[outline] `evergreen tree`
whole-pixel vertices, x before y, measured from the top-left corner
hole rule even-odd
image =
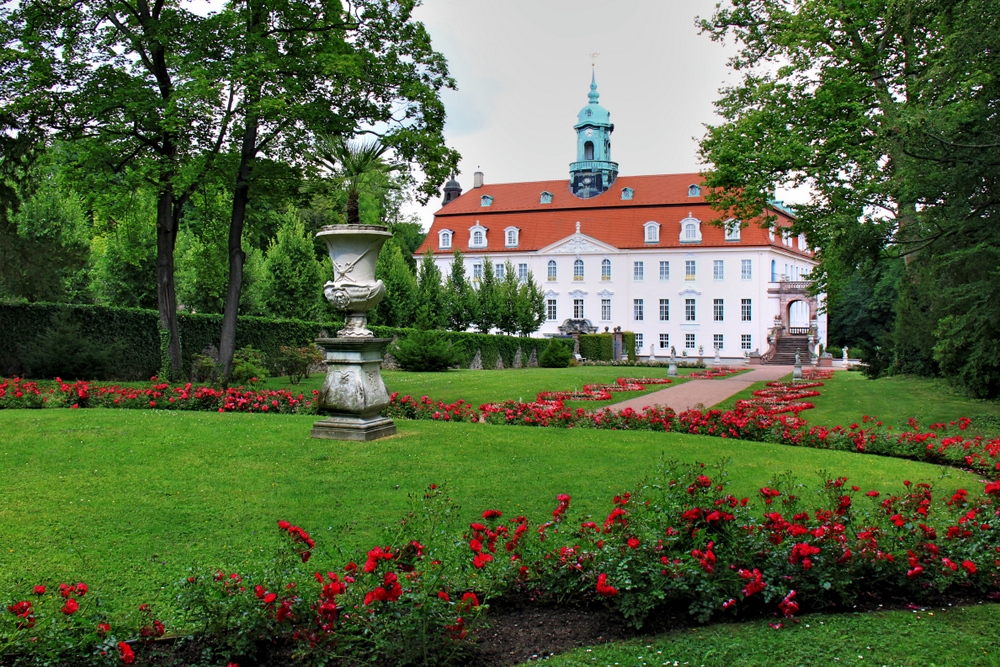
[[[303,224],[294,209],[290,208],[281,217],[281,223],[276,237],[269,246],[265,258],[266,276],[263,287],[263,296],[265,308],[272,316],[288,318],[309,319],[316,317],[320,310],[323,280],[322,268],[315,258],[312,240],[306,236]]]
[[[416,324],[417,328],[424,329],[443,329],[447,325],[448,319],[446,295],[443,288],[441,272],[434,261],[432,252],[428,250],[421,260],[419,267]]]
[[[376,263],[376,277],[386,285],[386,294],[376,308],[369,312],[370,324],[398,327],[413,327],[418,293],[418,289],[416,280],[398,245],[389,241],[381,252]]]
[[[500,307],[498,312],[497,327],[500,331],[508,335],[513,335],[518,329],[518,316],[521,285],[513,265],[509,259],[505,263],[504,276],[497,289]]]
[[[533,274],[529,271],[527,280],[520,285],[517,302],[516,325],[516,331],[525,337],[538,330],[546,319],[546,302],[544,293],[533,279]]]
[[[501,307],[501,297],[492,262],[489,257],[484,257],[482,275],[476,293],[477,308],[472,322],[480,333],[488,333],[498,325]]]
[[[464,263],[464,257],[459,250],[455,249],[450,273],[448,277],[445,290],[448,301],[448,326],[452,331],[465,332],[473,322],[477,308],[475,293],[467,279]]]

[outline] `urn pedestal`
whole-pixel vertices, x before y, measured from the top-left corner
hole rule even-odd
[[[367,326],[367,311],[376,306],[385,294],[385,285],[374,277],[375,264],[382,244],[393,235],[383,227],[368,225],[336,225],[325,227],[316,235],[327,243],[335,278],[324,286],[324,293],[329,302],[347,313],[344,329],[337,331],[337,338],[321,338],[316,341],[326,352],[327,376],[318,399],[318,408],[324,418],[314,423],[311,434],[315,438],[360,441],[368,441],[396,434],[396,428],[393,420],[379,416],[379,412],[389,405],[390,398],[381,376],[381,364],[385,349],[392,339],[375,338]]]
[[[316,438],[367,441],[395,434],[396,428],[393,420],[379,416],[379,412],[389,405],[390,398],[380,373],[383,354],[392,339],[368,338],[323,338],[316,341],[326,352],[327,375],[318,399],[318,408],[327,417],[314,423],[311,435]]]

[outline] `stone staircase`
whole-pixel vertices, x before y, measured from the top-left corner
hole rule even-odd
[[[778,338],[776,352],[772,358],[765,363],[771,365],[794,365],[796,352],[800,353],[800,360],[803,365],[810,365],[810,357],[808,339],[808,335],[785,335]]]

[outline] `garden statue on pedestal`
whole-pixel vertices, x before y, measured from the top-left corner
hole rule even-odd
[[[347,313],[345,325],[334,338],[321,338],[316,341],[326,352],[327,375],[317,400],[320,413],[327,416],[314,424],[311,434],[314,438],[367,441],[396,434],[394,421],[378,415],[391,401],[380,373],[383,354],[391,339],[376,338],[367,327],[367,312],[381,301],[385,293],[385,285],[374,276],[376,261],[382,244],[393,235],[383,226],[351,224],[323,227],[316,236],[326,242],[333,266],[333,280],[324,285],[324,294],[329,302]]]
[[[677,361],[676,356],[675,349],[672,345],[670,349],[671,353],[669,360],[668,369],[668,377],[675,377],[678,375],[677,368]]]
[[[655,352],[655,344],[651,342],[650,347],[650,352],[648,362],[651,364],[655,363],[656,359]]]
[[[717,346],[715,349],[715,355],[713,361],[713,366],[720,367],[722,364],[720,356],[720,350]]]
[[[793,380],[802,379],[802,368],[801,363],[800,356],[799,352],[795,352],[795,357],[793,371]]]

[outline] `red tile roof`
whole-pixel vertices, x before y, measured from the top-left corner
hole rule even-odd
[[[619,177],[609,191],[588,200],[580,199],[571,194],[568,180],[486,185],[468,191],[435,213],[435,219],[426,239],[417,251],[419,255],[430,249],[436,254],[449,254],[456,250],[475,254],[536,251],[574,234],[579,221],[581,233],[621,249],[697,247],[774,246],[806,256],[811,255],[783,245],[779,236],[771,242],[767,231],[754,224],[743,228],[740,242],[725,241],[723,228],[701,224],[702,242],[698,244],[680,244],[680,221],[691,215],[704,223],[718,218],[718,213],[710,208],[702,196],[688,197],[688,186],[702,183],[698,173],[649,176]],[[486,248],[469,248],[469,231],[477,222],[488,230]],[[659,243],[646,243],[643,224],[651,220],[660,223]],[[438,250],[438,231],[448,229],[455,232],[451,249]],[[506,248],[504,229],[515,226],[520,230],[518,248]],[[789,226],[792,220],[782,211],[773,211],[779,226]],[[540,204],[540,195],[544,190],[553,194],[552,204]],[[634,189],[633,200],[621,200],[621,192],[626,187]],[[494,199],[490,206],[481,206],[481,195],[490,195]]]

